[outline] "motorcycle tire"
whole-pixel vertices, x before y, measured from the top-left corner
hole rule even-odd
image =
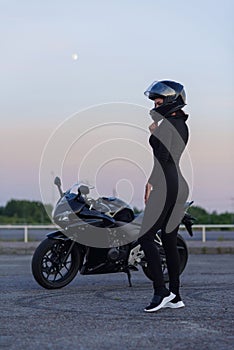
[[[186,266],[188,258],[188,249],[185,240],[178,233],[177,240],[177,246],[179,254],[180,260],[180,273],[181,275]],[[163,274],[165,283],[169,283],[169,277],[167,267],[166,258],[165,253],[163,247],[158,245],[160,256],[162,267]],[[142,266],[143,271],[147,277],[148,278],[153,281],[153,279],[150,271],[148,266],[146,265],[147,266]]]
[[[32,260],[32,272],[34,277],[38,284],[47,289],[56,289],[64,287],[72,281],[78,272],[81,260],[81,256],[78,247],[75,245],[73,246],[71,251],[65,261],[63,261],[71,245],[72,241],[66,241],[51,239],[47,238],[38,246],[34,253]]]

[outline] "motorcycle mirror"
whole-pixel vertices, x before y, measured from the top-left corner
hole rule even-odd
[[[89,190],[88,186],[82,185],[78,188],[78,192],[81,194],[85,195],[89,194]]]
[[[54,184],[57,186],[61,197],[63,196],[63,192],[61,188],[61,180],[57,175],[54,180]]]
[[[57,175],[54,180],[54,184],[57,186],[61,186],[61,181],[59,177]]]

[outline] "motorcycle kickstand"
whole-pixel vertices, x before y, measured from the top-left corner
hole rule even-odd
[[[129,287],[132,287],[131,278],[131,274],[129,268],[127,268],[125,272],[127,273],[128,281],[129,283]]]

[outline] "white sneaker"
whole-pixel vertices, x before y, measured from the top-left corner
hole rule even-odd
[[[162,308],[168,303],[172,300],[175,299],[175,294],[168,292],[168,296],[163,297],[158,295],[154,295],[152,301],[149,306],[148,306],[143,310],[146,312],[153,312],[157,311]]]
[[[185,307],[185,306],[184,302],[180,300],[181,301],[174,302],[172,301],[174,300],[170,301],[163,306],[163,308],[171,308],[175,309]]]

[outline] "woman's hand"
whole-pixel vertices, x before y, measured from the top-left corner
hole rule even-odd
[[[158,123],[154,122],[149,126],[149,129],[151,133],[151,135],[158,126]]]
[[[145,204],[147,203],[150,193],[153,187],[149,182],[148,182],[145,187],[145,194],[144,198]]]

